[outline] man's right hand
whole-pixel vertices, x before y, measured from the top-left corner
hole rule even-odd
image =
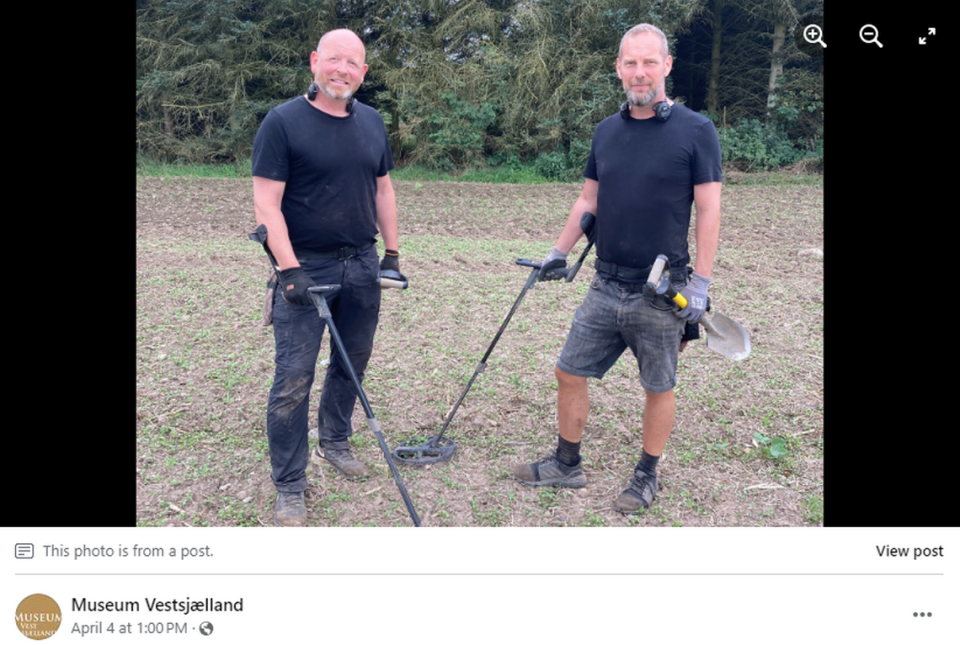
[[[281,287],[280,292],[284,299],[291,304],[300,305],[309,305],[313,304],[308,291],[310,287],[316,286],[315,282],[305,273],[301,267],[295,267],[279,271]]]
[[[553,247],[549,255],[542,261],[538,279],[541,281],[559,280],[565,277],[555,272],[556,269],[561,269],[566,268],[566,258],[568,254],[558,250],[556,247]]]

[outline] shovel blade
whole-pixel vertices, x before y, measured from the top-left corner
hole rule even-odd
[[[748,357],[751,351],[750,341],[747,332],[739,323],[720,313],[715,313],[710,321],[705,318],[700,319],[707,332],[707,348],[735,361],[739,361]]]

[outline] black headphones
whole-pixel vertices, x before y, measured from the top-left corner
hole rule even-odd
[[[309,101],[314,101],[321,87],[316,82],[312,82],[308,88],[307,97]],[[353,113],[356,103],[356,98],[351,97],[351,98],[346,106],[346,111],[349,115]]]
[[[666,122],[670,117],[672,110],[672,106],[665,100],[654,103],[652,107],[656,120],[662,122]],[[620,107],[620,116],[624,119],[630,119],[630,105],[628,102],[624,102]]]

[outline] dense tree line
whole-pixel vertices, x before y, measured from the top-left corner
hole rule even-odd
[[[309,55],[323,32],[343,26],[360,34],[367,46],[368,76],[357,97],[384,114],[396,159],[444,169],[533,162],[544,176],[566,179],[580,174],[595,124],[617,109],[624,96],[613,66],[621,36],[633,23],[652,22],[667,32],[675,62],[667,93],[715,119],[733,162],[749,167],[770,167],[822,152],[822,61],[798,53],[792,34],[800,14],[822,6],[822,1],[791,0],[137,0],[137,154],[158,161],[231,162],[247,158],[259,123],[271,107],[304,92],[310,82]]]

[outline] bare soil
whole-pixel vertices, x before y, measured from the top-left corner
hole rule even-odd
[[[742,323],[751,336],[753,354],[743,362],[732,362],[695,341],[681,354],[675,428],[660,465],[660,492],[651,510],[628,518],[611,509],[639,457],[644,396],[629,351],[601,381],[590,381],[591,412],[582,446],[588,486],[580,490],[535,489],[520,485],[508,473],[514,463],[533,460],[552,451],[556,441],[556,387],[553,370],[572,317],[591,280],[593,254],[572,284],[547,283],[531,288],[447,432],[459,448],[449,463],[399,467],[424,526],[795,526],[823,524],[823,189],[816,186],[752,186],[727,183],[723,197],[723,221],[711,295],[715,309]],[[273,330],[260,322],[268,265],[261,249],[246,236],[254,227],[250,180],[140,177],[137,189],[137,458],[138,524],[144,526],[268,526],[276,494],[271,482],[265,428],[265,406],[273,374]],[[542,259],[553,244],[579,191],[578,185],[527,186],[397,181],[403,271],[412,285],[407,291],[385,290],[379,329],[364,388],[390,446],[435,435],[522,288],[530,270],[515,265],[516,258]],[[353,451],[375,471],[367,481],[347,482],[327,466],[309,468],[310,526],[406,526],[411,520],[358,404],[354,419]],[[318,378],[311,399],[313,425],[322,379]]]

